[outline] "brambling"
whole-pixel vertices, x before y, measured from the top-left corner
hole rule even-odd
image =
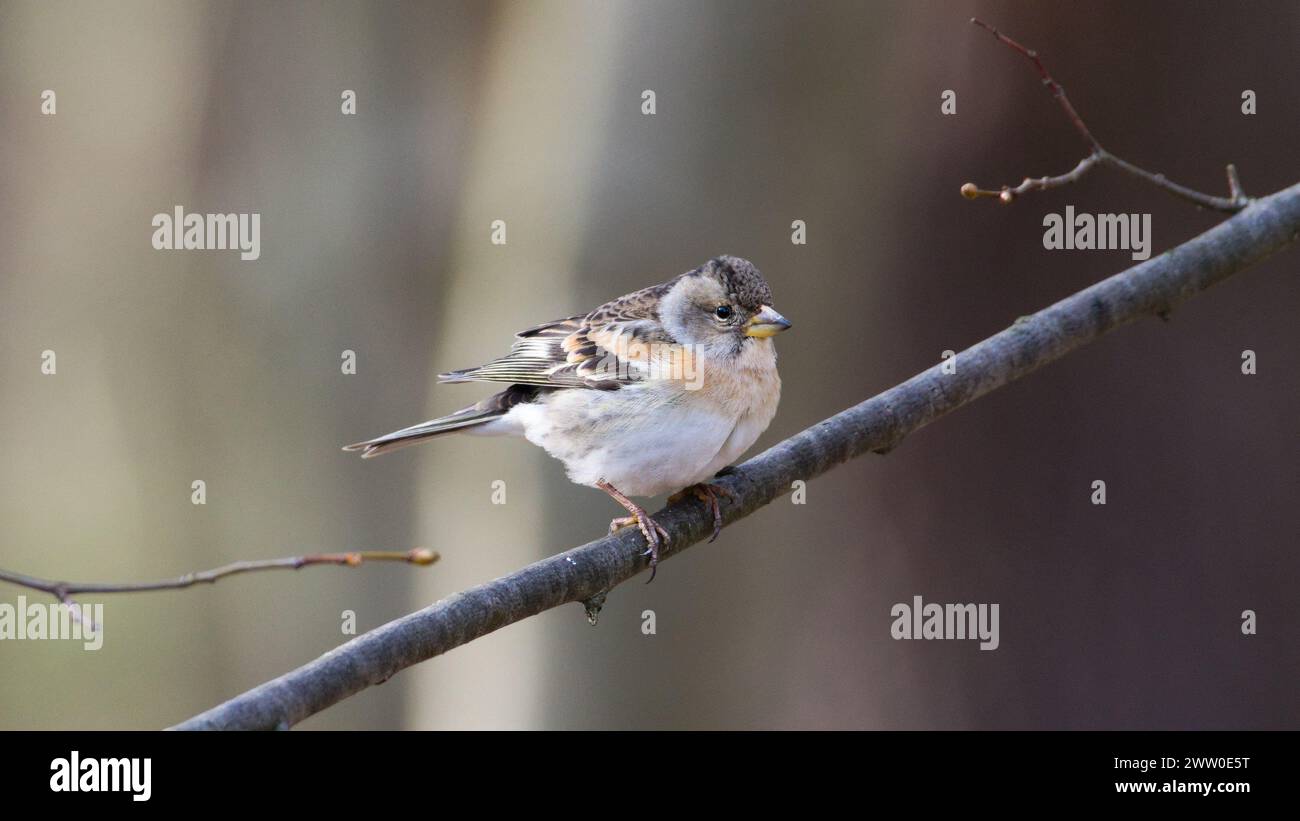
[[[647,540],[653,579],[661,544],[669,534],[629,497],[649,497],[676,490],[670,501],[691,492],[712,509],[715,539],[722,525],[718,495],[730,493],[709,481],[751,447],[775,415],[781,389],[772,337],[792,324],[772,308],[771,290],[758,269],[747,260],[722,255],[671,280],[615,299],[586,314],[545,323],[519,333],[509,354],[488,364],[439,375],[440,382],[496,382],[510,385],[505,390],[453,414],[345,447],[368,458],[452,432],[485,435],[521,435],[564,463],[570,480],[605,491],[631,514],[611,521],[610,532],[636,523]]]

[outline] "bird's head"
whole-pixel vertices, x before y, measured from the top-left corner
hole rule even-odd
[[[771,337],[789,328],[792,324],[771,307],[772,297],[770,288],[757,268],[747,260],[732,256],[720,256],[676,279],[660,303],[660,321],[678,343],[699,346],[710,357],[735,357],[748,345],[771,345]]]

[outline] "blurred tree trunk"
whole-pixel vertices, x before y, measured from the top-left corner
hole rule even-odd
[[[622,13],[604,4],[518,3],[498,6],[481,65],[484,81],[476,95],[473,150],[468,159],[467,186],[452,241],[453,281],[437,312],[435,371],[480,364],[507,351],[514,333],[536,323],[589,309],[599,297],[583,293],[575,276],[594,207],[592,187],[599,178],[605,117],[612,105],[638,106],[638,98],[618,100],[609,88]],[[550,505],[549,483],[565,481],[558,465],[521,440],[448,437],[420,449],[419,531],[424,544],[449,547],[435,574],[420,577],[418,606],[564,548],[552,525],[561,517]],[[556,640],[543,622],[519,625],[457,654],[453,664],[425,665],[413,671],[409,705],[414,726],[448,728],[513,728],[546,726],[539,681]],[[475,402],[493,388],[489,385],[435,387],[424,418]],[[491,225],[504,220],[506,245],[493,245]],[[505,505],[492,504],[494,481],[504,494]]]

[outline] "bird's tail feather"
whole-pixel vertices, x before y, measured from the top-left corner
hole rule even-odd
[[[513,385],[508,389],[454,413],[369,440],[345,446],[342,450],[352,452],[360,451],[363,458],[370,458],[395,450],[421,443],[439,435],[477,426],[498,419],[506,414],[515,405],[535,399],[544,390],[530,386]]]
[[[345,446],[342,450],[352,452],[360,451],[363,458],[371,458],[388,452],[424,442],[432,437],[485,423],[503,415],[501,411],[480,409],[475,405],[447,416],[432,420],[369,440]]]

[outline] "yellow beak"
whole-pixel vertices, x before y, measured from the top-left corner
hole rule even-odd
[[[743,327],[745,335],[758,338],[765,338],[773,336],[791,327],[791,323],[784,317],[769,306],[764,305],[759,312],[750,318]]]

